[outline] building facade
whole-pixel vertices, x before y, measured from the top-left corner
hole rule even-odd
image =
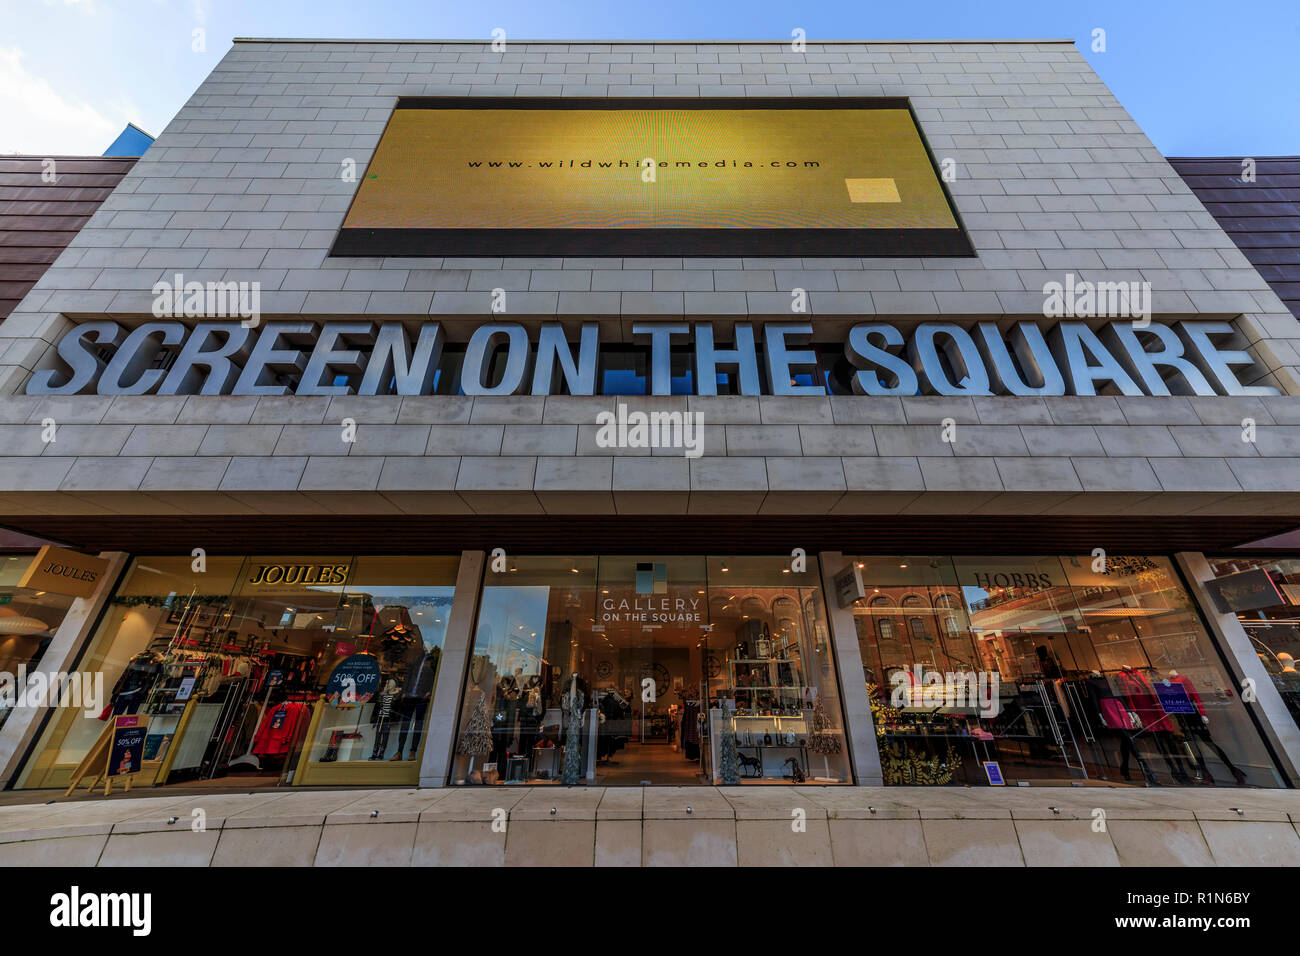
[[[10,788],[68,788],[106,764],[150,786],[807,783],[1295,786],[1300,758],[1288,654],[1300,569],[1267,541],[1300,526],[1300,323],[1068,42],[758,43],[519,43],[239,40],[0,328],[1,524],[59,547],[30,559],[15,595],[76,594],[29,660],[47,684],[80,674],[97,706],[16,705],[0,733],[0,767]]]

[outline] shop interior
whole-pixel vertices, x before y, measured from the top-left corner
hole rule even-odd
[[[1103,573],[1094,569],[1091,558],[976,559],[916,556],[858,559],[867,592],[854,611],[887,783],[919,785],[1051,784],[1277,786],[1276,769],[1252,732],[1233,685],[1215,655],[1172,565],[1165,558],[1111,557]],[[989,693],[982,700],[963,693],[965,675],[978,676]]]
[[[1296,662],[1300,657],[1300,558],[1267,558],[1235,556],[1209,559],[1217,577],[1231,582],[1245,579],[1247,586],[1225,595],[1223,588],[1218,588],[1221,597],[1236,615],[1252,644],[1258,657],[1292,717],[1300,727],[1300,674]],[[1267,576],[1267,582],[1259,580],[1259,572]]]
[[[147,558],[135,562],[127,585],[114,598],[95,654],[106,674],[107,703],[99,718],[63,713],[51,729],[51,744],[28,771],[22,786],[63,786],[113,716],[138,714],[147,717],[141,772],[134,776],[136,785],[249,788],[312,783],[415,783],[452,588],[401,587],[400,570],[373,566],[402,559],[274,558],[216,559],[201,583],[227,582],[228,593],[200,593],[197,583],[177,591],[175,559]],[[341,669],[357,678],[344,687],[335,675]]]
[[[734,783],[849,782],[838,695],[815,571],[795,573],[774,558],[641,557],[576,558],[521,557],[487,576],[457,742],[454,784],[573,783],[622,786]]]

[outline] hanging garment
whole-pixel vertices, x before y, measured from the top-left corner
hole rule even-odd
[[[309,709],[305,704],[295,701],[287,701],[271,709],[264,718],[254,739],[252,752],[260,756],[282,756],[291,750],[299,729],[309,717]]]
[[[1094,676],[1086,679],[1083,683],[1094,712],[1104,727],[1114,730],[1130,731],[1134,728],[1123,701],[1115,697],[1109,682],[1104,677]]]
[[[1160,706],[1154,689],[1145,675],[1135,670],[1126,669],[1120,671],[1116,677],[1120,691],[1127,702],[1127,709],[1137,714],[1143,731],[1152,732],[1165,732],[1173,730],[1166,714]]]
[[[161,672],[161,662],[149,652],[144,652],[131,658],[111,693],[112,715],[136,713]]]
[[[1178,684],[1184,689],[1196,708],[1200,717],[1206,717],[1206,712],[1202,699],[1196,690],[1194,685],[1188,678],[1181,674],[1174,674],[1167,679],[1171,682]]]

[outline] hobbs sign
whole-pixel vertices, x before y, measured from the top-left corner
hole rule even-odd
[[[1130,320],[1109,321],[1096,332],[1087,322],[1065,318],[1046,331],[1026,320],[1005,331],[992,321],[970,327],[931,321],[902,329],[883,321],[854,325],[842,345],[813,344],[813,325],[806,322],[736,323],[731,344],[716,344],[711,323],[661,322],[634,324],[633,335],[644,351],[648,394],[671,395],[674,347],[690,349],[695,395],[717,395],[719,372],[726,375],[739,395],[821,396],[831,391],[869,395],[1049,396],[1060,395],[1274,395],[1272,387],[1244,384],[1235,369],[1253,366],[1251,356],[1226,345],[1235,330],[1228,322],[1194,321],[1140,326]],[[402,322],[338,321],[270,321],[255,329],[236,321],[200,321],[192,326],[166,319],[127,329],[113,321],[91,321],[72,328],[58,343],[59,368],[36,371],[27,383],[28,395],[100,394],[307,395],[445,394],[500,395],[597,395],[603,354],[596,323],[583,324],[574,343],[559,323],[543,323],[532,337],[522,324],[501,322],[477,326],[463,347],[449,348],[440,322],[422,322],[413,334]]]

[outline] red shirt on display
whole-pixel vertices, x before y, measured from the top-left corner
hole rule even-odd
[[[1182,674],[1173,674],[1168,677],[1169,682],[1180,684],[1194,704],[1200,716],[1205,717],[1206,713],[1202,700],[1191,681]]]
[[[306,720],[309,713],[308,707],[301,702],[289,701],[270,709],[262,721],[253,742],[252,752],[260,756],[278,756],[288,753],[292,746],[301,723]]]
[[[1136,670],[1121,670],[1116,677],[1121,692],[1127,700],[1127,707],[1131,711],[1139,715],[1142,731],[1167,731],[1171,729],[1167,723],[1167,716],[1159,704],[1157,696],[1148,679]]]

